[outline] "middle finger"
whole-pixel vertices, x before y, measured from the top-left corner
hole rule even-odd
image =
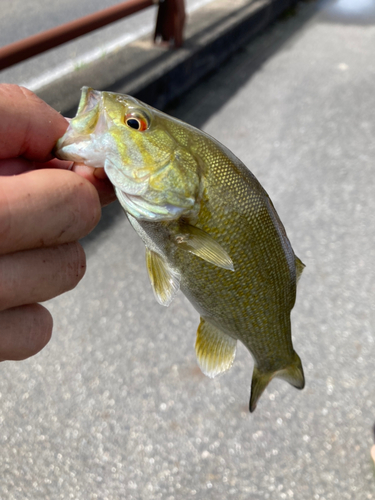
[[[86,267],[86,260],[84,251],[78,241],[54,247],[34,249],[0,256],[0,311],[13,307],[48,300],[75,287],[84,275]]]

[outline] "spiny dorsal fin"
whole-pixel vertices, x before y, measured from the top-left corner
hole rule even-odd
[[[296,277],[296,280],[297,284],[305,267],[305,265],[296,255],[295,257]]]
[[[288,366],[283,369],[272,372],[263,372],[255,366],[254,368],[251,387],[251,392],[249,408],[251,413],[255,410],[258,400],[271,380],[275,377],[285,380],[298,389],[303,389],[305,384],[304,374],[301,361],[297,353],[295,351],[293,355],[293,361]]]
[[[221,245],[214,240],[214,238],[204,231],[194,226],[187,224],[185,224],[180,227],[180,231],[175,237],[175,241],[180,249],[187,251],[216,266],[222,268],[229,270],[234,271],[233,262],[228,254]]]
[[[237,341],[208,322],[201,318],[200,324],[197,331],[197,335],[195,347],[198,364],[204,374],[212,378],[221,373],[230,369],[233,363],[235,357]]]
[[[178,272],[172,269],[164,259],[157,253],[147,248],[146,249],[146,263],[149,276],[154,293],[157,300],[162,306],[169,306],[180,287],[180,276]]]

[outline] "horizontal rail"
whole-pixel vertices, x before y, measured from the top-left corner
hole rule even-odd
[[[21,40],[0,48],[0,70],[29,58],[102,27],[110,23],[149,7],[156,4],[154,0],[129,0],[122,3],[94,13],[78,19]],[[172,23],[180,33],[173,31],[172,36],[169,29],[167,34],[157,29],[155,32],[155,37],[164,41],[174,42],[176,47],[182,45],[182,32],[185,16],[183,0],[165,0],[160,3],[163,7],[163,13],[159,9],[158,21],[160,26],[160,16],[164,19],[170,20],[172,15]],[[179,22],[174,19],[179,16]],[[164,12],[168,5],[167,12]]]

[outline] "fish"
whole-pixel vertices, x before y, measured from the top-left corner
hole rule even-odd
[[[212,378],[230,369],[234,361],[238,340],[250,351],[254,362],[250,394],[249,411],[253,412],[261,395],[274,377],[281,378],[300,390],[305,386],[305,379],[301,359],[293,348],[290,314],[295,303],[297,282],[305,266],[293,251],[284,227],[266,191],[246,166],[223,145],[203,131],[164,113],[130,96],[83,87],[76,116],[72,119],[64,136],[59,139],[54,150],[56,157],[104,169],[131,224],[142,240],[146,249],[146,267],[156,300],[163,306],[169,306],[180,289],[200,315],[195,345],[197,361],[203,373]]]

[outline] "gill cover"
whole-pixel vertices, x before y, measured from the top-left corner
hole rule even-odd
[[[103,167],[115,188],[119,200],[124,209],[139,220],[165,221],[174,220],[194,209],[200,192],[200,183],[198,163],[187,147],[177,139],[169,128],[171,125],[164,114],[132,97],[108,92],[99,92],[87,87],[83,87],[77,115],[71,121],[67,131],[57,144],[56,153],[59,158],[73,159],[98,168]]]

